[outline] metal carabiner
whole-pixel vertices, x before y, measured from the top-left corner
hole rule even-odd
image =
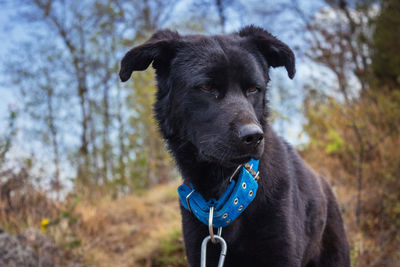
[[[221,244],[221,251],[218,264],[218,267],[223,267],[224,262],[227,250],[227,245],[224,239],[220,236],[216,235],[214,237],[216,241],[216,242]],[[211,236],[207,236],[202,242],[201,249],[201,267],[206,267],[206,259],[207,243],[211,240]]]
[[[227,246],[226,242],[222,237],[222,227],[220,227],[219,226],[217,235],[214,235],[213,226],[213,214],[214,208],[213,205],[210,209],[208,222],[209,224],[209,233],[210,235],[205,238],[202,242],[201,249],[201,267],[206,267],[206,257],[207,243],[211,240],[213,244],[220,243],[221,245],[221,251],[219,259],[218,267],[223,267],[224,262],[227,250]]]

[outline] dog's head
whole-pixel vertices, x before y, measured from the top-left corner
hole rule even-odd
[[[199,161],[212,161],[228,166],[236,165],[248,161],[250,157],[260,158],[264,147],[264,131],[267,124],[266,89],[269,78],[268,73],[269,67],[285,66],[290,78],[295,74],[295,57],[289,47],[261,28],[248,26],[237,33],[213,36],[193,35],[182,36],[175,32],[165,30],[155,33],[147,42],[130,50],[123,59],[121,64],[120,77],[122,81],[128,80],[133,72],[145,70],[152,63],[156,71],[158,86],[157,98],[154,111],[162,133],[174,152],[184,146],[190,146]]]

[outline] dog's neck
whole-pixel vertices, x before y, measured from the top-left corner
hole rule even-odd
[[[200,193],[206,200],[213,198],[218,199],[226,189],[230,177],[235,170],[235,167],[225,167],[215,162],[210,162],[200,161],[198,158],[197,149],[192,144],[188,143],[183,145],[178,143],[168,142],[171,147],[175,145],[180,147],[178,153],[174,155],[178,166],[183,177],[184,183],[193,185],[196,191]]]

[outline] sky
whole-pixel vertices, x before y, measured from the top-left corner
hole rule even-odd
[[[0,81],[0,135],[6,131],[7,119],[9,115],[9,109],[22,108],[19,103],[18,98],[18,94],[15,90],[15,88],[9,88],[7,85],[8,79],[6,65],[5,63],[12,54],[12,50],[16,48],[17,43],[25,41],[29,39],[29,33],[17,19],[16,21],[15,10],[12,3],[2,4],[0,11]]]
[[[10,41],[10,37],[14,36],[9,29],[9,10],[5,9],[0,9],[0,62],[2,63],[0,66],[0,126],[0,135],[4,130],[4,126],[5,128],[8,115],[8,105],[15,101],[13,98],[12,92],[5,87],[4,82],[5,78],[4,69],[4,63],[6,59],[8,51],[11,47],[12,42]]]

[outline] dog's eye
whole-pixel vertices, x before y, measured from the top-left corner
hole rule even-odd
[[[215,98],[218,98],[219,94],[217,90],[211,86],[207,85],[204,85],[197,87],[202,91],[208,94],[215,96]]]
[[[212,92],[212,90],[211,86],[205,85],[204,85],[200,87],[200,89],[206,92]]]
[[[256,87],[251,87],[249,88],[248,88],[246,92],[247,94],[248,95],[253,94],[258,92],[260,90]]]

